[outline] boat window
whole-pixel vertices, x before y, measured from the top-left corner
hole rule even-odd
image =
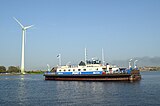
[[[60,69],[59,71],[61,71]]]
[[[98,69],[99,68],[95,69],[98,70]]]
[[[75,71],[75,69],[72,70]]]
[[[86,69],[83,69],[83,71],[86,71]]]
[[[64,71],[66,71],[65,69]]]
[[[70,70],[71,69],[67,70],[70,71]]]
[[[78,69],[78,71],[81,71],[81,69]]]

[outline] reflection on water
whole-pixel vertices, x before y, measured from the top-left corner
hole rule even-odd
[[[122,103],[125,101],[123,100],[125,100],[130,97],[130,93],[132,94],[135,90],[135,94],[139,94],[139,90],[136,90],[140,88],[140,83],[138,82],[131,82],[133,83],[127,82],[92,82],[70,81],[56,81],[56,87],[55,85],[56,91],[54,91],[59,93],[55,95],[55,99],[56,97],[55,103],[59,103],[68,104],[68,103],[72,105],[80,105],[80,106],[85,104],[86,105],[102,105],[106,106],[106,104],[115,105],[120,105],[118,104],[126,105]],[[132,102],[131,98],[129,102],[128,100],[128,103],[132,104]],[[137,99],[132,100],[136,103]],[[132,86],[136,86],[135,88]],[[67,99],[66,97],[67,95]]]
[[[26,87],[24,80],[25,82],[24,75],[22,75],[21,74],[20,79],[18,82],[17,92],[18,90],[17,94],[18,92],[17,96],[17,100],[18,99],[20,103],[18,103],[22,105],[25,97],[26,96],[25,92],[26,93],[25,85]]]
[[[70,106],[74,105],[79,106],[98,106],[96,105],[105,106],[129,106],[127,105],[133,106],[137,105],[144,106],[148,105],[151,106],[159,106],[160,104],[160,94],[159,96],[160,88],[160,72],[142,72],[142,77],[143,77],[141,81],[133,82],[122,81],[112,82],[111,81],[107,82],[103,82],[81,81],[45,81],[43,75],[39,75],[5,76],[0,76],[0,85],[1,83],[0,90],[0,105],[3,106],[11,106],[34,105],[50,106],[54,105],[55,106]]]

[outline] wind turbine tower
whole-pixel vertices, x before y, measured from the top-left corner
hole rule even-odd
[[[25,52],[25,44],[26,38],[25,40],[26,36],[26,30],[32,27],[33,25],[28,26],[24,26],[14,17],[13,17],[16,22],[21,26],[22,30],[22,50],[21,54],[22,52],[21,57],[22,55],[21,60],[21,74],[25,74],[24,70],[25,72],[24,62],[25,58],[24,60],[25,56],[24,54]]]

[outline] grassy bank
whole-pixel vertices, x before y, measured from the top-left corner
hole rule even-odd
[[[45,72],[43,71],[27,71],[24,73],[29,74],[43,74]]]
[[[45,72],[43,71],[25,71],[25,75],[32,74],[43,74]],[[6,76],[19,75],[23,75],[20,73],[16,73],[14,72],[10,73],[6,72],[8,73],[0,73],[0,76]]]

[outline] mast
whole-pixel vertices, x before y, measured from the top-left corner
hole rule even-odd
[[[132,60],[131,58],[129,61],[129,69],[132,68],[131,62]]]
[[[85,61],[84,59],[86,65],[87,63],[87,49],[85,47]]]
[[[102,63],[104,66],[104,56],[103,47],[102,50]]]
[[[59,60],[59,64],[61,67],[61,54],[58,55],[60,55]]]
[[[61,54],[58,54],[57,59],[58,57],[59,65],[60,67],[61,65]]]
[[[104,57],[104,52],[102,47],[102,64],[104,65],[105,64]]]

